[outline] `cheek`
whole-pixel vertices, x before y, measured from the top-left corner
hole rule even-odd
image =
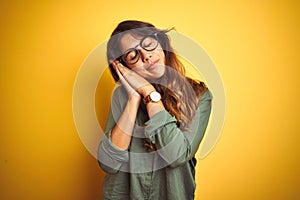
[[[165,54],[163,52],[161,59],[162,57],[162,64],[166,65]]]
[[[143,64],[143,63],[140,58],[137,63],[133,64],[127,65],[128,68],[132,70],[138,68],[140,68]]]

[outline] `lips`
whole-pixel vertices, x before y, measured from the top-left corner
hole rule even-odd
[[[147,66],[146,69],[146,70],[150,70],[155,68],[155,65],[160,61],[158,60],[155,61],[151,63],[149,63],[151,64]]]

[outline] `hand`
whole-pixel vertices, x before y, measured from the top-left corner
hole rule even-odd
[[[133,98],[137,100],[138,100],[138,103],[141,99],[141,96],[140,95],[127,81],[119,70],[119,69],[121,66],[119,67],[117,66],[122,64],[116,61],[115,61],[111,63],[113,64],[111,65],[113,65],[115,70],[119,77],[119,79],[121,83],[127,92],[129,97],[129,98]]]
[[[121,74],[122,78],[123,76],[123,80],[120,81],[123,83],[122,81],[126,81],[129,86],[136,91],[136,92],[145,97],[146,96],[151,92],[155,90],[155,89],[152,84],[151,84],[145,79],[139,75],[135,72],[125,67],[120,63],[118,62],[116,65],[116,69],[117,73],[120,73],[119,78]]]
[[[135,72],[125,67],[120,63],[118,61],[114,61],[113,64],[121,82],[127,91],[129,95],[133,96],[134,97],[138,96],[139,98],[139,103],[141,99],[141,94],[144,98],[145,97],[155,90],[154,86],[151,84],[145,79],[139,75]],[[146,107],[147,107],[147,110],[149,118],[151,118],[157,113],[165,109],[163,104],[160,100],[160,102],[154,104],[148,103]]]

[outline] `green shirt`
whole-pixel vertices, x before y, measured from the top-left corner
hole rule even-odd
[[[158,199],[165,200],[185,200],[194,199],[195,185],[195,170],[196,160],[194,157],[206,130],[211,110],[211,104],[212,96],[208,89],[201,95],[198,108],[195,116],[188,130],[184,132],[177,127],[175,117],[165,110],[158,113],[149,119],[145,106],[142,102],[138,111],[130,147],[126,150],[121,150],[113,146],[110,137],[111,131],[121,115],[126,105],[128,98],[127,92],[121,87],[117,87],[113,94],[110,111],[106,126],[105,135],[100,142],[98,150],[98,158],[100,166],[107,174],[104,179],[103,183],[102,194],[103,199],[136,200],[144,200],[149,199],[154,200]],[[147,148],[144,146],[145,140],[154,143],[158,149],[153,152],[148,152]]]

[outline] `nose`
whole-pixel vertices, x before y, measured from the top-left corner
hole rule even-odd
[[[146,51],[145,49],[141,48],[139,50],[141,58],[142,61],[145,62],[149,61],[151,59],[152,55],[152,51]]]

